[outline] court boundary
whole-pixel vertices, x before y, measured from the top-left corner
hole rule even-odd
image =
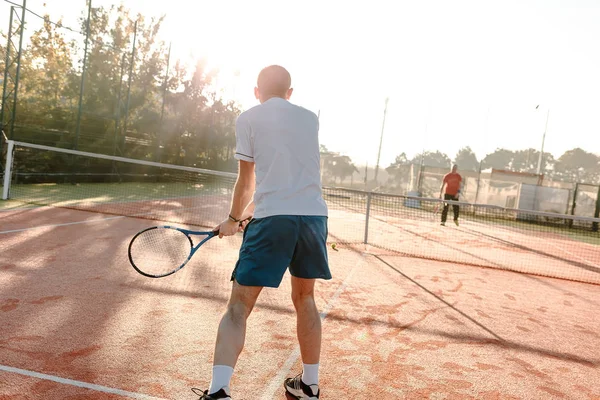
[[[118,395],[141,400],[167,400],[162,398],[152,396],[140,393],[132,392],[100,385],[61,377],[37,372],[13,367],[2,365],[0,365],[0,371],[17,374],[28,377],[51,381],[65,385],[69,385],[95,391]]]

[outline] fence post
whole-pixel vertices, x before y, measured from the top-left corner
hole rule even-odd
[[[572,203],[571,208],[571,215],[575,215],[575,212],[577,200],[579,185],[579,183],[575,183],[575,187],[574,190]]]
[[[78,148],[81,126],[82,105],[85,85],[86,65],[88,48],[88,44],[90,33],[90,22],[92,6],[92,0],[88,0],[88,11],[86,23],[86,34],[82,67],[82,71],[78,104],[78,110],[76,122],[75,140],[74,145],[74,149],[77,150]]]
[[[598,187],[598,192],[597,196],[596,203],[594,218],[600,218],[600,184]],[[599,228],[599,226],[598,222],[594,222],[593,225],[592,229],[594,232],[598,232]]]
[[[482,167],[482,161],[480,161],[479,164],[478,169],[477,184],[476,189],[475,198],[473,202],[476,205],[478,200],[480,188],[481,175]]]
[[[12,173],[13,155],[14,145],[14,141],[10,140],[9,139],[8,143],[5,168],[4,175],[2,199],[6,201],[9,197],[9,192]]]
[[[370,210],[371,206],[372,192],[368,192],[367,195],[366,215],[365,226],[364,240],[364,244],[368,244],[368,236],[369,226]]]
[[[3,132],[4,128],[4,115],[8,97],[7,92],[7,87],[9,76],[10,54],[12,31],[14,8],[15,6],[11,7],[9,22],[9,28],[7,34],[7,39],[6,54],[4,68],[3,88],[2,95],[2,102],[0,105],[0,128]],[[4,138],[0,138],[0,155],[2,149],[3,139]]]
[[[137,31],[138,21],[136,20],[134,27],[134,34],[130,65],[129,66],[128,78],[127,101],[125,105],[125,112],[123,130],[123,134],[121,138],[121,154],[123,154],[128,125],[131,90],[133,70],[135,61],[135,56],[137,36]]]
[[[576,206],[577,202],[578,191],[579,187],[579,183],[577,182],[576,181],[575,185],[571,207],[570,213],[571,215],[575,215]],[[572,227],[573,225],[573,220],[569,220],[569,227]]]

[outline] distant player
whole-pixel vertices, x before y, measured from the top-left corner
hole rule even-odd
[[[462,180],[461,175],[457,173],[457,165],[453,165],[451,172],[447,174],[443,177],[442,185],[440,189],[440,198],[447,200],[458,201]],[[445,202],[441,218],[441,225],[445,226],[448,212],[449,204]],[[458,227],[459,223],[458,221],[459,215],[459,206],[453,203],[453,210],[454,222]]]
[[[245,230],[238,261],[232,276],[233,284],[229,302],[218,329],[213,362],[212,380],[209,389],[202,392],[192,389],[201,396],[199,400],[231,400],[230,381],[239,356],[244,346],[247,320],[263,287],[278,287],[288,267],[291,275],[291,295],[297,318],[297,335],[304,370],[295,377],[285,379],[283,385],[287,394],[297,399],[316,399],[320,398],[319,379],[319,368],[321,345],[321,319],[314,299],[316,279],[331,279],[326,246],[328,209],[322,195],[320,172],[318,131],[319,123],[317,115],[288,101],[292,93],[290,73],[282,67],[274,65],[265,68],[259,73],[255,96],[262,103],[242,113],[236,123],[236,157],[240,164],[229,216],[219,227],[219,237],[233,235],[240,230],[239,222],[253,215]],[[242,387],[239,394],[242,399],[261,399],[262,393],[246,393]]]

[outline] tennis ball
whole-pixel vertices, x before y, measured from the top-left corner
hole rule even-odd
[[[331,246],[333,250],[338,251],[338,249],[336,247],[336,243],[332,243]]]

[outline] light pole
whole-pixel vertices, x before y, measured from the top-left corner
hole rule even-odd
[[[385,105],[383,119],[381,132],[380,139],[377,161],[375,172],[374,180],[376,185],[377,185],[377,181],[379,166],[381,152],[383,136],[384,132],[386,116],[389,97],[385,99]]]
[[[544,150],[545,139],[547,130],[550,109],[548,109],[544,133],[543,134],[541,149],[538,160],[537,171],[537,172],[538,177],[541,173],[542,161]],[[536,108],[537,109],[539,108],[539,104]]]

